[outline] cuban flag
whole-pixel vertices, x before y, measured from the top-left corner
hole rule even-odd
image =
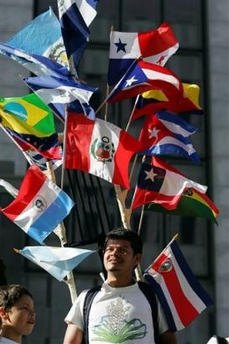
[[[129,134],[112,123],[100,119],[94,120],[90,120],[85,116],[69,111],[68,115],[66,131],[66,139],[64,157],[65,157],[64,164],[65,168],[70,169],[77,169],[89,173],[106,180],[111,183],[121,185],[127,189],[130,188],[128,174],[128,169],[129,163],[134,153],[142,147],[141,143]]]
[[[57,247],[43,246],[27,246],[20,250],[14,248],[14,250],[35,264],[39,266],[45,270],[51,275],[59,281],[62,281],[67,275],[70,272],[77,266],[85,259],[95,251],[86,249],[76,248]]]
[[[194,320],[208,307],[213,304],[213,301],[194,275],[183,254],[176,240],[172,240],[156,259],[145,271],[143,275],[145,280],[152,285],[161,304],[165,314],[170,331],[176,331],[181,330],[189,325]]]
[[[198,128],[190,124],[181,118],[174,114],[167,111],[160,111],[162,112],[157,112],[146,117],[144,124],[140,133],[139,140],[143,143],[145,143],[147,148],[138,153],[144,155],[165,155],[169,154],[176,155],[181,155],[197,163],[201,162],[190,140],[189,136],[195,133]]]
[[[54,183],[49,179],[46,176],[36,165],[29,166],[29,168],[23,180],[16,198],[6,207],[1,209],[2,213],[6,216],[36,241],[42,244],[45,239],[63,220],[70,212],[74,204],[74,203],[68,195]]]
[[[99,89],[69,79],[67,80],[55,77],[42,75],[44,76],[23,78],[23,80],[38,97],[43,100],[43,102],[49,106],[60,119],[65,120],[66,114],[66,105],[72,109],[93,118],[94,117],[93,110],[89,104],[90,99],[94,92]]]
[[[31,21],[5,43],[15,48],[21,49],[38,55],[42,55],[51,59],[63,65],[69,69],[69,66],[63,40],[60,23],[58,19],[53,11],[51,7],[43,13],[39,15]]]
[[[35,54],[31,52],[23,51],[25,50],[15,48],[7,44],[0,43],[0,53],[5,56],[11,59],[20,64],[25,68],[31,72],[36,75],[42,75],[42,74],[55,76],[68,79],[70,75],[68,68],[57,62],[49,58],[42,55]]]
[[[133,61],[134,60],[142,57],[144,61],[164,66],[169,58],[177,51],[179,44],[172,29],[168,23],[164,23],[155,30],[138,32],[127,32],[111,31],[110,38],[109,63],[108,76],[108,85],[115,85],[119,81]]]
[[[137,185],[134,193],[131,207],[133,210],[138,207],[152,202],[160,205],[169,210],[177,209],[176,208],[181,198],[184,191],[189,188],[193,188],[205,194],[207,190],[207,186],[202,185],[187,178],[175,168],[161,160],[157,157],[153,156],[151,160],[151,164],[145,162],[141,164]]]
[[[141,60],[134,60],[134,61],[125,74],[122,78],[114,88],[106,99],[108,103],[112,103],[129,98],[133,97],[146,91],[153,89],[161,90],[165,95],[169,97],[173,97],[174,100],[178,100],[183,94],[183,86],[181,81],[173,72],[166,68],[155,64],[146,62]]]

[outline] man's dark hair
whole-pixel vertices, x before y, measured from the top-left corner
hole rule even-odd
[[[106,248],[108,240],[110,239],[125,240],[129,241],[133,250],[134,254],[135,255],[140,253],[141,255],[142,251],[142,245],[143,247],[142,241],[140,237],[135,231],[121,227],[114,229],[107,234],[104,245],[104,249]]]

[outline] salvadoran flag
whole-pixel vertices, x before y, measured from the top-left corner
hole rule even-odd
[[[38,97],[54,111],[56,115],[62,119],[65,119],[66,115],[66,105],[70,106],[74,109],[74,101],[77,107],[79,101],[83,106],[88,107],[90,99],[94,92],[97,91],[97,88],[92,87],[69,79],[69,80],[48,76],[44,76],[23,78],[23,80]]]
[[[114,184],[121,185],[127,189],[131,186],[129,186],[128,169],[130,160],[135,152],[141,148],[142,146],[139,141],[134,138],[129,134],[112,123],[100,119],[94,120],[90,120],[85,116],[69,111],[68,115],[66,131],[66,140],[64,156],[65,157],[64,164],[65,168],[70,169],[77,169],[95,175],[108,181]]]
[[[31,72],[36,75],[42,75],[42,74],[55,76],[63,78],[69,78],[69,71],[66,67],[55,61],[49,58],[42,55],[35,54],[31,52],[27,52],[21,49],[18,49],[4,43],[0,43],[0,53],[5,56],[11,59],[20,64],[25,68]]]
[[[144,61],[164,66],[169,58],[177,51],[179,44],[172,29],[167,23],[163,23],[158,29],[149,31],[135,32],[127,32],[111,31],[110,36],[109,64],[108,75],[108,85],[115,85],[121,78],[131,64],[133,60],[141,57]]]
[[[31,21],[5,43],[15,48],[18,48],[38,55],[42,55],[47,57],[65,66],[69,69],[69,66],[61,31],[60,23],[58,19],[52,9],[50,6],[49,9],[43,13],[39,15]]]
[[[17,196],[9,205],[4,208],[1,208],[1,212],[18,226],[27,234],[39,243],[43,243],[45,239],[63,220],[70,212],[74,204],[74,203],[68,195],[54,183],[49,179],[46,176],[36,165],[29,166],[29,168],[21,184],[19,192]]]
[[[43,246],[27,246],[20,250],[15,249],[15,251],[31,261],[45,270],[51,275],[59,281],[62,281],[70,271],[71,271],[83,261],[87,257],[95,251],[86,249],[76,248],[57,247]]]
[[[156,259],[145,271],[143,275],[145,280],[152,285],[161,304],[167,320],[170,331],[177,331],[186,327],[194,320],[208,307],[213,304],[213,301],[206,291],[198,281],[184,257],[180,248],[176,240],[172,240]]]

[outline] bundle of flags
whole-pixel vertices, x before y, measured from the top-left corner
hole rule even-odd
[[[89,41],[90,32],[89,28],[97,13],[98,0],[58,0],[59,21],[51,9],[36,18],[5,43],[0,43],[0,53],[21,64],[36,76],[22,78],[33,92],[23,97],[0,98],[1,126],[25,155],[31,164],[18,190],[1,178],[0,183],[15,199],[0,211],[42,246],[26,247],[16,251],[41,267],[60,281],[85,258],[93,251],[69,248],[47,247],[43,242],[69,214],[74,204],[70,197],[52,181],[41,170],[47,162],[55,166],[58,161],[64,168],[80,170],[89,173],[128,190],[132,187],[128,169],[132,158],[136,154],[144,156],[131,205],[131,211],[143,205],[146,210],[186,216],[197,216],[215,221],[219,211],[206,194],[207,187],[188,178],[172,166],[157,157],[163,155],[181,155],[199,164],[200,159],[192,144],[190,137],[199,129],[185,121],[183,115],[203,114],[199,101],[199,85],[183,83],[178,76],[165,66],[169,58],[178,50],[179,44],[170,25],[164,22],[158,29],[145,32],[125,32],[111,31],[110,40],[109,65],[107,83],[112,89],[105,101],[110,104],[136,96],[135,104],[130,120],[135,120],[142,116],[146,116],[139,138],[136,138],[114,124],[96,117],[96,113],[90,104],[90,99],[97,88],[89,86],[78,78],[78,66],[84,51]],[[148,282],[153,284],[166,315],[171,330],[179,330],[187,326],[207,307],[213,303],[211,299],[195,278],[175,240],[173,240],[145,272],[144,277]],[[64,125],[64,137],[62,146],[55,128],[54,114]],[[150,156],[150,163],[147,162],[145,156]],[[70,67],[72,60],[75,71]],[[39,40],[39,45],[33,43]]]
[[[193,273],[184,256],[175,238],[174,238],[159,255],[151,265],[145,270],[143,275],[146,282],[152,285],[155,292],[164,311],[169,328],[172,331],[178,331],[188,326],[191,322],[195,320],[198,315],[202,313],[205,309],[213,304],[213,300],[199,282]]]

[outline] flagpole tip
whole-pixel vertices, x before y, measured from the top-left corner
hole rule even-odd
[[[20,250],[15,248],[12,249],[17,253],[20,253]]]

